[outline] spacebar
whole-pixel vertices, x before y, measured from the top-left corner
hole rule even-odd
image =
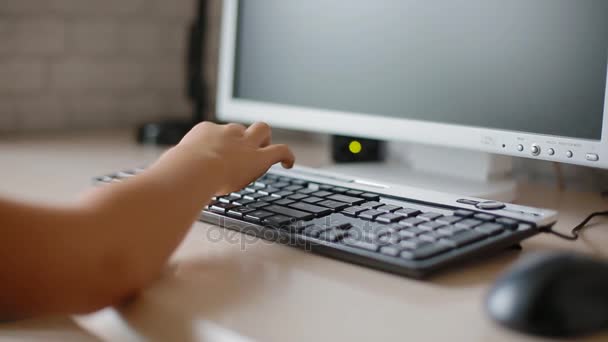
[[[311,214],[306,212],[301,211],[280,206],[276,205],[269,205],[271,206],[264,207],[263,210],[272,212],[278,214],[284,215],[286,216],[295,218],[299,220],[306,220],[314,218],[314,215]]]

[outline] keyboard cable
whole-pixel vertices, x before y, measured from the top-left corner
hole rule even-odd
[[[566,240],[573,241],[578,240],[580,232],[584,229],[591,220],[596,217],[608,217],[608,211],[602,211],[600,212],[595,212],[586,217],[583,221],[573,228],[570,235],[561,233],[556,231],[549,227],[543,230],[545,232]]]

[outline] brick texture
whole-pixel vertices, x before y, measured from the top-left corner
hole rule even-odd
[[[184,66],[187,32],[196,11],[196,0],[16,0],[1,0],[0,5],[0,105],[0,133],[78,128],[123,126],[167,118],[188,118],[191,112],[190,103],[185,97],[185,73]],[[210,11],[209,26],[210,43],[207,70],[216,73],[217,39],[221,0],[211,0],[205,2]],[[213,98],[215,86],[210,84],[208,98]],[[215,75],[206,77],[212,83],[215,79]]]

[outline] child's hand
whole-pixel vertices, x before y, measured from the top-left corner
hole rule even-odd
[[[287,145],[271,145],[271,129],[266,123],[256,123],[248,128],[238,124],[218,125],[208,122],[203,122],[195,127],[187,134],[176,148],[188,154],[195,159],[201,160],[201,167],[215,169],[214,174],[217,178],[218,194],[224,194],[244,188],[248,184],[262,175],[274,164],[281,162],[284,168],[290,168],[294,165],[295,157]]]

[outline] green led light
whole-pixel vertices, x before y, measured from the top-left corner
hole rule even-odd
[[[361,152],[362,150],[362,145],[359,141],[353,140],[355,141],[351,141],[349,145],[349,151],[354,154],[357,154]]]

